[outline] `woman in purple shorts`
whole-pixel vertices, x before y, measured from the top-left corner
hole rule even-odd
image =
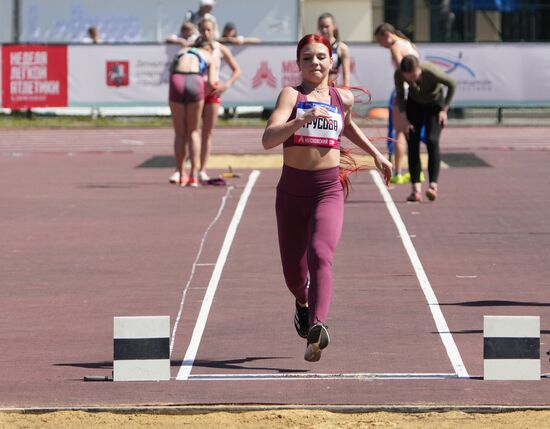
[[[392,175],[392,166],[366,137],[350,117],[354,98],[349,90],[329,86],[328,77],[332,65],[331,46],[328,40],[322,36],[310,34],[301,39],[297,47],[297,61],[302,77],[302,83],[296,87],[285,87],[279,95],[277,103],[264,132],[262,141],[264,149],[270,149],[283,144],[283,156],[284,164],[281,177],[277,188],[276,211],[280,252],[286,285],[296,298],[294,324],[299,335],[308,340],[304,359],[312,362],[320,360],[321,352],[329,343],[328,329],[326,325],[332,292],[332,266],[333,254],[340,238],[342,227],[345,192],[348,188],[348,170],[340,168],[341,158],[340,143],[342,134],[372,156],[387,185]]]
[[[171,70],[169,90],[169,102],[175,134],[174,149],[177,167],[175,173],[171,176],[170,181],[185,186],[198,187],[198,170],[200,162],[200,140],[199,123],[203,108],[205,95],[205,85],[211,85],[216,71],[211,65],[212,55],[212,43],[199,38],[192,48],[185,48],[179,51],[174,60]],[[187,146],[189,142],[189,155],[191,166],[189,177],[185,174],[184,165],[187,153]],[[203,80],[205,75],[209,76],[207,81]]]

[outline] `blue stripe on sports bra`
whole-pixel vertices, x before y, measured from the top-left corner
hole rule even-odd
[[[199,62],[199,74],[203,74],[206,70],[208,68],[208,64],[204,58],[199,51],[195,48],[191,48],[191,49],[185,51],[178,54],[175,59],[175,63],[182,57],[185,55],[190,54],[194,55],[198,60]]]

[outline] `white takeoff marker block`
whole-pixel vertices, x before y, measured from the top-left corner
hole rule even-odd
[[[484,380],[541,380],[540,348],[540,317],[536,316],[484,316]]]
[[[153,381],[170,380],[170,353],[169,349],[170,337],[170,316],[147,316],[145,317],[114,317],[114,349],[113,372],[113,381]]]

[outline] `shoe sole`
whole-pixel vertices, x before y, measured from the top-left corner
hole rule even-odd
[[[330,338],[327,330],[325,326],[318,324],[311,328],[308,334],[308,344],[304,355],[304,359],[309,362],[316,362],[320,360],[322,350],[326,348],[330,342]]]

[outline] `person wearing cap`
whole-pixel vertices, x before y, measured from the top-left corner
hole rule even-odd
[[[188,21],[184,21],[181,26],[178,34],[173,34],[169,36],[166,40],[167,43],[178,44],[184,47],[188,47],[193,45],[196,41],[198,37],[198,32],[195,26],[192,22]]]
[[[249,44],[257,44],[261,42],[260,38],[252,37],[245,37],[241,35],[238,35],[236,25],[232,22],[227,22],[224,27],[221,38],[218,40],[222,43],[232,44],[236,45]]]
[[[185,20],[193,23],[197,29],[201,20],[207,18],[215,23],[216,33],[215,31],[214,38],[217,40],[220,36],[218,29],[217,21],[212,12],[213,9],[216,4],[216,0],[199,0],[199,9],[194,12],[189,10],[186,15]]]

